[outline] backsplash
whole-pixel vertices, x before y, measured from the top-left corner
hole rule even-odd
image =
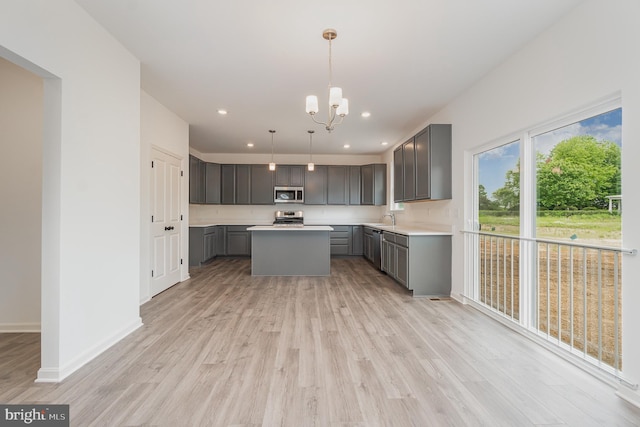
[[[382,222],[382,216],[388,209],[384,206],[366,206],[306,205],[288,204],[280,206],[274,205],[197,205],[191,204],[189,208],[190,224],[217,223],[244,223],[250,225],[254,223],[272,223],[276,210],[303,210],[305,223],[310,224],[332,224],[336,225],[353,223]]]

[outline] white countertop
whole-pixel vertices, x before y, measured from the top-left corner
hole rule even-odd
[[[255,226],[247,228],[248,231],[331,231],[334,229],[329,226],[312,225],[294,226],[278,226],[271,225],[267,226]]]
[[[450,227],[438,226],[433,226],[418,224],[402,224],[394,226],[384,223],[355,223],[347,221],[329,221],[322,223],[311,222],[304,225],[304,227],[274,227],[271,221],[266,220],[256,221],[235,221],[224,220],[217,222],[201,222],[189,224],[189,227],[206,227],[220,225],[252,225],[248,230],[256,229],[265,230],[299,230],[304,229],[308,230],[321,229],[322,226],[326,230],[333,230],[325,224],[340,225],[361,225],[381,230],[409,236],[413,235],[417,236],[440,235],[453,235]]]
[[[221,225],[247,225],[254,226],[263,225],[265,226],[274,224],[272,219],[271,221],[265,220],[254,221],[244,220],[240,221],[236,220],[221,220],[223,221],[213,222],[210,221],[206,222],[200,222],[190,223],[188,227],[205,227]]]
[[[374,228],[379,230],[386,231],[409,236],[415,235],[416,236],[441,235],[453,235],[452,231],[443,227],[420,225],[414,225],[410,224],[406,225],[393,225],[377,223],[362,223],[363,226]]]

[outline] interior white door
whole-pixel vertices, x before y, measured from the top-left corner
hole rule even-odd
[[[152,224],[152,267],[151,296],[156,295],[180,281],[181,249],[181,212],[180,208],[181,172],[180,159],[152,148],[151,188]]]

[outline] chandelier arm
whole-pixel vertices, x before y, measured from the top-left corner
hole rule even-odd
[[[323,126],[328,126],[327,123],[319,121],[315,119],[315,115],[311,115],[310,113],[310,116],[315,123],[318,124],[325,125]]]

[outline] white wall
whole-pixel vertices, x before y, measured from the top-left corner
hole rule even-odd
[[[0,210],[0,293],[0,332],[40,332],[41,270],[42,173],[43,89],[42,78],[0,57],[0,135],[2,154],[0,158],[0,199],[2,206]]]
[[[188,260],[189,188],[189,124],[173,113],[144,91],[141,92],[141,181],[140,195],[141,199],[140,270],[140,302],[144,303],[151,298],[150,290],[151,252],[151,237],[150,218],[151,214],[150,197],[150,173],[151,151],[153,147],[181,158],[181,168],[184,172],[181,189],[181,210],[183,214],[181,251],[183,259]],[[181,269],[181,280],[189,279],[188,268],[188,262],[184,262]]]
[[[140,240],[140,63],[72,0],[46,1],[6,0],[0,3],[0,55],[44,77],[42,280],[42,357],[38,378],[42,381],[59,381],[142,324],[139,316]]]
[[[439,219],[449,221],[458,229],[464,229],[464,210],[470,210],[471,198],[465,196],[465,152],[527,128],[578,110],[605,98],[621,94],[623,114],[623,192],[625,196],[623,218],[623,246],[629,248],[640,248],[640,198],[634,196],[634,184],[640,181],[640,169],[636,164],[640,154],[640,88],[640,27],[636,24],[640,13],[640,3],[635,0],[616,0],[608,2],[593,0],[581,5],[479,81],[428,121],[428,123],[451,123],[453,127],[453,200],[449,202],[438,202]],[[640,301],[640,256],[625,256],[623,272],[623,368],[625,376],[634,383],[640,382],[640,311],[636,308]],[[455,233],[453,241],[452,296],[460,299],[464,284],[464,262],[463,237]],[[425,217],[433,205],[429,203],[408,205],[408,216]],[[622,385],[619,393],[640,407],[640,394]]]

